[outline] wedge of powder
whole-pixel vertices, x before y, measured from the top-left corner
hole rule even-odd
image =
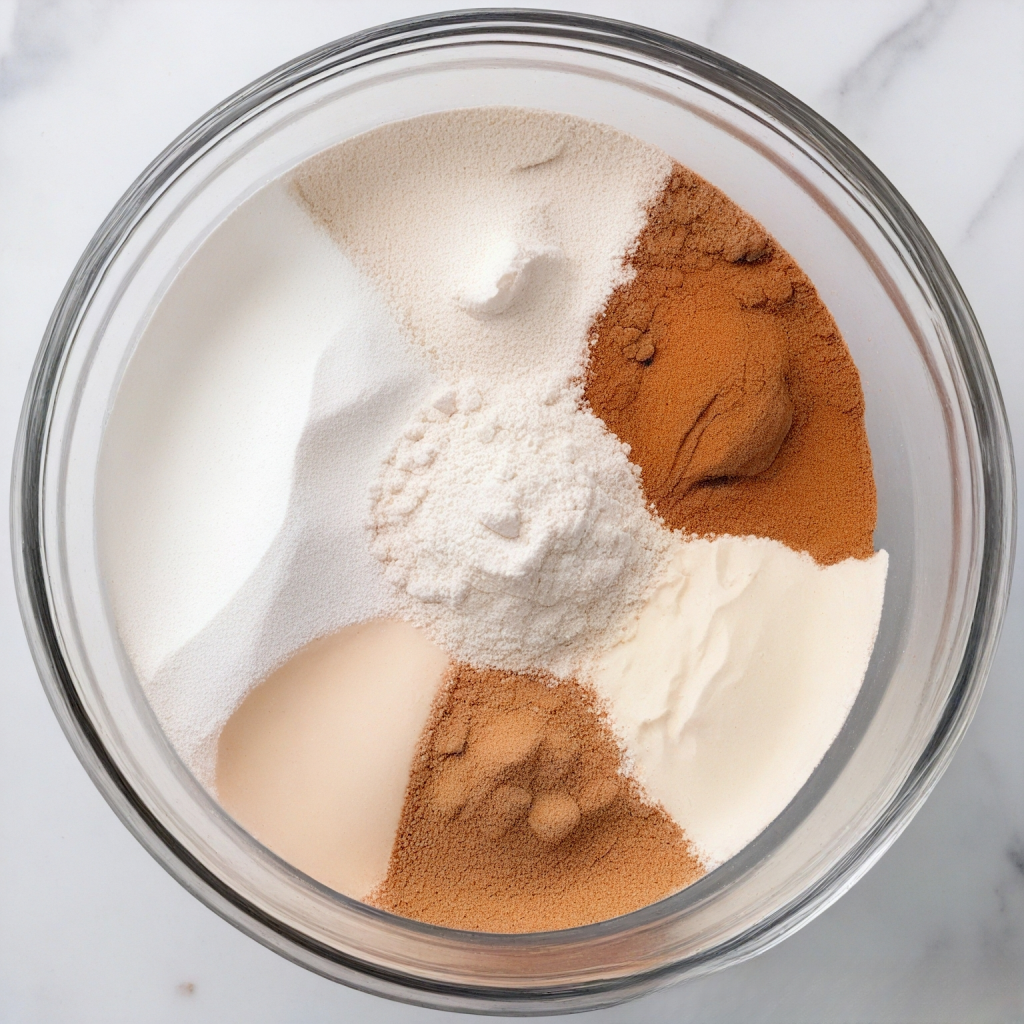
[[[592,332],[592,349],[584,391],[591,408],[631,449],[631,459],[642,468],[644,491],[668,526],[690,535],[755,535],[778,540],[826,564],[873,554],[876,500],[859,375],[835,323],[806,276],[760,226],[717,189],[678,164],[651,211],[631,259],[635,277],[614,292]]]
[[[704,872],[679,827],[663,811],[643,801],[634,783],[620,774],[620,752],[589,691],[574,681],[554,682],[543,676],[507,673],[456,665],[436,704],[415,761],[387,877],[368,901],[379,907],[418,920],[454,928],[500,932],[544,931],[588,924],[636,910],[681,889]]]

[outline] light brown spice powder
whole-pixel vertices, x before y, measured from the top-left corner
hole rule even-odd
[[[620,752],[608,727],[600,717],[592,694],[579,683],[456,665],[440,695],[417,753],[386,880],[368,899],[378,907],[419,920],[455,928],[501,932],[543,931],[579,926],[627,913],[663,898],[697,879],[704,870],[678,826],[661,809],[644,802],[635,783],[620,774]]]

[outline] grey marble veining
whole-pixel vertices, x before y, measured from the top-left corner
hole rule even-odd
[[[842,75],[832,91],[836,99],[834,117],[848,127],[854,124],[868,122],[879,103],[884,101],[891,83],[917,58],[926,56],[930,45],[946,25],[957,6],[957,0],[930,0],[914,9],[890,31],[884,33],[878,41],[851,70]]]
[[[216,918],[163,873],[114,818],[70,752],[43,697],[21,633],[5,544],[0,575],[0,635],[5,656],[0,695],[0,1022],[222,1022],[433,1021],[445,1016],[385,1002],[335,986],[276,957]],[[0,0],[0,433],[3,459],[9,464],[20,401],[39,339],[60,289],[99,221],[138,172],[171,138],[225,95],[297,53],[370,24],[456,5],[397,0],[101,0]],[[1022,0],[622,0],[568,1],[563,6],[643,23],[707,44],[769,76],[833,120],[887,173],[937,237],[975,307],[1001,378],[1018,452],[1024,451],[1024,7]],[[1024,1018],[1024,585],[1020,571],[988,690],[961,749],[928,803],[889,853],[847,896],[798,934],[752,962],[588,1019],[715,1024],[1010,1022]]]
[[[0,71],[0,100],[15,97],[19,91],[36,87],[58,73],[60,66],[71,54],[95,41],[102,30],[109,4],[100,2],[92,3],[73,0],[43,0],[37,3],[9,3],[6,23],[7,39]]]
[[[997,217],[1004,208],[1018,198],[1024,186],[1024,147],[1017,149],[1006,164],[991,191],[984,197],[964,230],[961,243],[969,241],[985,228],[986,223]]]

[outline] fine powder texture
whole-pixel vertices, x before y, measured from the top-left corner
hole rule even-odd
[[[590,406],[632,450],[631,458],[642,468],[645,491],[668,526],[686,534],[756,536],[776,539],[826,564],[873,554],[876,499],[859,376],[835,324],[807,277],[761,226],[712,185],[676,164],[664,192],[653,206],[630,262],[635,276],[617,289],[594,327],[585,394]]]
[[[660,563],[664,542],[623,446],[582,402],[581,387],[591,326],[610,294],[632,274],[625,258],[672,169],[667,155],[621,132],[573,117],[514,108],[481,108],[440,113],[380,127],[310,159],[293,176],[293,189],[318,221],[385,295],[413,343],[428,353],[434,371],[449,386],[409,422],[374,491],[374,549],[396,591],[395,612],[421,625],[458,660],[507,669],[571,674],[584,655],[613,638],[609,631],[641,602]]]
[[[105,433],[97,492],[98,546],[121,637],[161,726],[199,781],[213,790],[218,734],[250,689],[307,642],[386,611],[389,589],[381,565],[368,549],[369,488],[408,419],[438,386],[422,354],[409,344],[381,297],[281,183],[272,184],[236,210],[189,261],[154,313],[128,368]]]
[[[710,868],[725,861],[754,839],[791,801],[834,741],[860,689],[879,625],[887,568],[886,552],[824,566],[776,541],[751,537],[721,537],[711,540],[684,540],[675,535],[663,576],[624,638],[600,658],[589,678],[607,707],[614,728],[646,792],[678,822]]]
[[[384,880],[404,800],[412,761],[449,662],[444,653],[408,622],[375,620],[346,627],[301,649],[250,693],[219,734],[216,771],[217,794],[224,808],[256,838],[301,871],[353,898],[361,899]]]
[[[871,556],[875,501],[858,374],[812,284],[756,223],[714,188],[636,138],[577,118],[511,108],[452,111],[382,127],[316,156],[244,207],[187,268],[157,313],[114,415],[103,478],[112,490],[100,538],[121,632],[161,724],[192,771],[219,795],[252,834],[323,883],[409,917],[455,927],[518,933],[590,923],[640,908],[686,886],[749,842],[797,792],[840,727],[861,682],[881,608],[886,556]]]
[[[341,408],[380,383],[386,386],[410,367],[431,385],[422,359],[414,359],[378,294],[282,184],[275,182],[237,208],[183,267],[146,326],[117,394],[105,432],[97,485],[98,544],[120,634],[144,685],[168,658],[206,627],[246,582],[283,527],[287,515],[297,455],[311,412],[311,395]],[[366,451],[367,479],[374,477],[376,456]],[[328,352],[341,365],[326,379]],[[383,440],[386,454],[402,421]]]
[[[575,927],[627,913],[673,893],[703,875],[703,868],[678,826],[660,809],[643,800],[635,783],[620,773],[620,754],[612,734],[596,712],[592,694],[572,680],[553,685],[550,677],[483,670],[457,665],[439,697],[416,758],[387,877],[368,900],[378,907],[426,922],[456,928],[497,932],[530,932]]]
[[[524,394],[539,396],[583,371],[589,330],[613,289],[631,274],[624,258],[644,225],[646,209],[660,193],[673,166],[665,153],[615,129],[570,116],[508,106],[447,111],[381,126],[310,159],[294,175],[293,186],[312,214],[381,290],[414,341],[429,353],[436,373],[451,384],[471,376],[484,392],[493,384],[515,386]]]
[[[395,585],[399,612],[426,627],[457,660],[512,670],[541,670],[565,677],[615,635],[614,628],[640,606],[666,551],[668,536],[646,510],[636,467],[629,462],[622,443],[568,391],[555,391],[547,402],[524,402],[492,391],[486,399],[473,386],[465,385],[442,392],[410,422],[375,486],[373,550],[383,562],[387,578]]]

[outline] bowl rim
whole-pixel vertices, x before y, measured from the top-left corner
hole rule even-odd
[[[479,986],[440,982],[372,964],[328,947],[286,925],[241,896],[185,848],[155,816],[116,765],[79,698],[54,617],[43,534],[43,478],[54,396],[83,315],[112,260],[161,190],[235,128],[314,76],[329,75],[400,45],[470,35],[477,41],[498,41],[512,35],[596,44],[680,68],[735,96],[828,162],[874,208],[886,236],[926,281],[947,327],[969,400],[981,456],[982,547],[978,589],[964,652],[939,722],[924,752],[881,816],[854,847],[796,901],[738,935],[695,956],[641,974],[581,982],[571,991],[588,996],[586,1006],[607,1005],[664,983],[682,971],[702,973],[757,955],[800,927],[850,888],[899,836],[944,772],[976,709],[993,656],[1008,601],[1016,535],[1016,487],[1008,421],[999,386],[979,325],[953,272],[927,229],[893,185],[853,143],[812,109],[758,73],[697,44],[627,22],[576,13],[507,7],[444,12],[390,22],[328,43],[279,66],[225,99],[183,132],[141,173],[101,224],[69,278],[47,325],[26,392],[15,448],[11,492],[11,538],[16,591],[29,645],[48,699],[75,753],[118,817],[156,860],[192,894],[239,929],[295,962],[348,985],[405,1001],[479,1012],[534,1013],[557,1011],[562,990]],[[335,965],[331,973],[316,965],[319,959]]]

